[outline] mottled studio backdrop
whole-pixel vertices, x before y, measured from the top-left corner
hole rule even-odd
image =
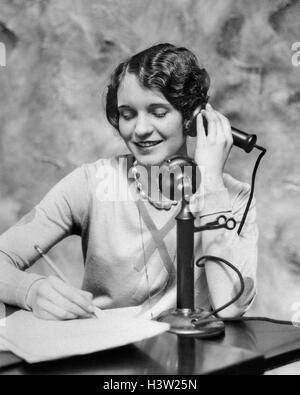
[[[292,43],[300,41],[300,1],[273,0],[42,0],[0,0],[0,41],[5,43],[7,50],[7,66],[0,69],[0,232],[4,231],[32,208],[57,181],[81,163],[93,161],[102,156],[110,156],[126,149],[104,118],[103,92],[112,68],[120,61],[135,52],[155,43],[170,41],[193,49],[212,76],[211,102],[237,126],[258,133],[260,144],[268,148],[268,154],[259,171],[256,191],[258,218],[260,228],[259,273],[259,296],[252,312],[291,319],[293,303],[300,302],[300,149],[299,122],[300,96],[300,68],[292,65]],[[71,238],[55,247],[51,255],[62,263],[65,271],[76,286],[81,284],[82,262],[79,239]],[[227,168],[240,180],[249,181],[256,154],[246,155],[234,147]],[[48,272],[40,261],[33,269]],[[70,260],[73,265],[66,265]]]

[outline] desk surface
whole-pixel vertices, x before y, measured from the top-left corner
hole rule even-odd
[[[260,374],[267,370],[290,363],[300,358],[300,328],[261,322],[243,322],[226,324],[226,333],[224,337],[208,340],[204,340],[181,337],[168,333],[130,345],[89,355],[65,359],[59,361],[28,365],[10,353],[0,353],[0,374],[86,374],[109,375],[144,375],[159,374],[163,375],[186,374],[219,374],[223,373],[236,374]]]
[[[228,373],[233,374],[263,374],[263,357],[250,351],[237,348],[224,346],[191,338],[178,337],[170,332],[165,334],[130,345],[104,351],[89,355],[74,357],[62,360],[30,365],[15,358],[15,365],[0,369],[0,374],[53,374],[78,375],[82,374],[95,375],[151,375],[204,374]],[[5,353],[4,358],[13,355]]]

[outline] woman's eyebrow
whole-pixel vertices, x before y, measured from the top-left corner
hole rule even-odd
[[[162,108],[169,109],[172,107],[167,103],[153,103],[151,104],[147,107],[151,110],[158,108]]]
[[[132,108],[128,105],[122,105],[118,106],[119,111],[121,109],[125,109]]]
[[[147,106],[147,107],[149,110],[153,110],[159,108],[171,109],[171,105],[167,103],[164,103],[158,102],[156,103],[152,103]],[[126,109],[131,109],[133,108],[129,105],[123,104],[119,106],[118,107],[119,110]]]

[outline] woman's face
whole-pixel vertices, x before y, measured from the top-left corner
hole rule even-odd
[[[181,113],[171,105],[160,91],[152,89],[148,89],[140,85],[135,75],[130,73],[126,73],[119,87],[117,97],[118,101],[119,119],[119,128],[121,136],[134,156],[140,164],[145,166],[161,164],[165,159],[173,155],[178,154],[186,155],[186,139],[183,133],[183,122]]]

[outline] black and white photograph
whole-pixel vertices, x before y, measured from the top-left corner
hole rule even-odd
[[[300,375],[300,0],[0,0],[0,375],[98,375],[95,391],[131,392],[169,390],[200,391],[201,375]]]

